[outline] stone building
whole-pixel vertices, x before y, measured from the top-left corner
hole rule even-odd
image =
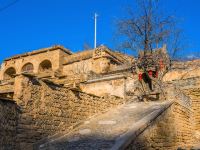
[[[86,149],[90,150],[99,149],[164,149],[189,149],[197,147],[200,141],[200,121],[199,112],[200,108],[199,93],[200,72],[199,61],[177,62],[171,71],[167,73],[164,79],[166,84],[163,88],[166,95],[166,100],[160,98],[155,101],[139,102],[135,93],[138,83],[138,75],[132,73],[131,67],[136,59],[127,55],[113,51],[104,46],[93,49],[75,53],[61,46],[54,46],[47,48],[37,50],[5,59],[1,66],[0,77],[0,149],[7,150],[12,149],[23,150],[42,149],[40,150],[55,149],[79,150]]]
[[[17,55],[13,57],[5,59],[1,66],[1,71],[0,80],[6,80],[13,79],[15,75],[23,73],[30,73],[39,76],[47,72],[52,74],[52,76],[56,76],[57,71],[59,76],[65,76],[77,74],[88,74],[89,72],[93,72],[98,74],[107,72],[122,64],[128,63],[128,61],[118,54],[110,50],[106,46],[102,46],[94,50],[88,50],[74,54],[69,50],[61,46],[54,46],[52,47],[46,48],[39,50],[37,50],[20,55]]]

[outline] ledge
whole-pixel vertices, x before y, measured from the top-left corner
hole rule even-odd
[[[92,83],[105,81],[117,79],[126,78],[126,76],[122,75],[115,75],[113,76],[103,77],[95,79],[89,80],[85,82],[82,83],[87,84],[88,84]]]

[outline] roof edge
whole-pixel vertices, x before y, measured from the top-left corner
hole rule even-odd
[[[22,57],[29,56],[41,53],[43,53],[48,51],[52,51],[60,49],[62,51],[70,55],[73,53],[68,49],[63,46],[59,45],[55,45],[50,47],[49,47],[36,50],[33,50],[33,51],[22,54],[16,55],[12,57],[10,57],[4,60],[4,62],[7,61],[14,59],[17,59]]]

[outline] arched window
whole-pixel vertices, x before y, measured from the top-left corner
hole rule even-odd
[[[39,66],[39,72],[44,72],[53,70],[52,69],[52,64],[49,60],[45,60],[41,62]]]
[[[16,72],[15,68],[11,67],[7,69],[4,73],[4,80],[8,80],[14,78],[14,74],[16,74]]]
[[[29,63],[25,64],[22,68],[22,72],[25,72],[32,73],[34,68],[32,63]]]

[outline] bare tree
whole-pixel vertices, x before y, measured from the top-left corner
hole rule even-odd
[[[176,52],[180,50],[181,41],[181,35],[182,31],[177,27],[177,19],[173,16],[163,14],[160,8],[160,0],[134,0],[136,5],[135,10],[128,8],[129,17],[128,17],[117,22],[118,28],[118,33],[122,38],[122,48],[137,51],[139,55],[138,59],[134,65],[133,70],[143,79],[140,82],[141,87],[140,91],[143,91],[141,95],[148,95],[153,92],[155,93],[153,86],[157,85],[158,93],[161,93],[164,97],[163,84],[163,76],[169,71],[171,64],[170,58],[166,52],[162,50],[158,51],[160,46],[165,44],[169,45],[168,48],[168,52],[171,56],[171,57],[175,56]],[[166,46],[162,48],[166,50]]]
[[[134,0],[136,6],[135,6],[134,10],[129,7],[128,10],[128,17],[117,22],[118,29],[117,31],[121,38],[123,42],[121,43],[121,47],[124,49],[128,49],[136,51],[143,50],[145,54],[147,51],[151,51],[155,48],[157,48],[164,44],[170,45],[169,46],[168,51],[169,51],[171,55],[176,55],[175,54],[180,48],[180,42],[181,30],[177,28],[177,20],[174,16],[170,15],[165,15],[160,8],[160,1],[158,0]]]

